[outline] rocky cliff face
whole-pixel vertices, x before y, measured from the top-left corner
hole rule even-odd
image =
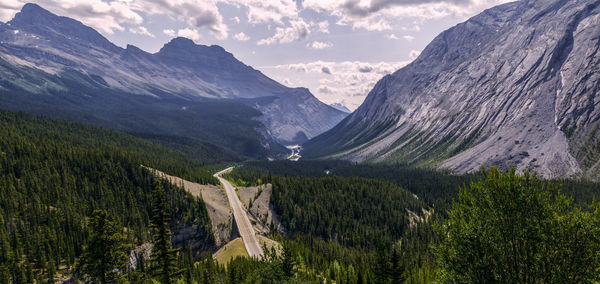
[[[396,161],[407,164],[436,166],[462,172],[477,170],[481,165],[505,167],[514,164],[520,169],[534,170],[546,177],[585,175],[597,178],[598,170],[600,133],[598,131],[600,112],[597,107],[600,78],[599,67],[600,1],[580,0],[525,0],[494,7],[444,32],[434,39],[413,63],[384,78],[376,85],[360,108],[330,131],[305,144],[305,155],[334,157],[358,161]]]
[[[296,136],[301,140],[313,137],[331,128],[344,118],[346,114],[324,104],[307,91],[288,88],[272,80],[253,68],[242,63],[221,47],[197,45],[189,39],[177,38],[166,44],[157,54],[146,53],[133,45],[123,49],[113,44],[94,30],[70,18],[56,16],[34,4],[27,4],[11,21],[0,27],[0,58],[15,68],[26,66],[41,70],[46,73],[63,76],[65,72],[76,71],[93,77],[103,84],[116,90],[146,97],[173,98],[195,101],[207,99],[228,99],[237,100],[254,107],[262,113],[257,119],[267,127],[267,133],[281,143],[303,142],[295,141]],[[38,93],[44,93],[49,87],[26,78],[12,78],[11,83],[29,86]],[[7,70],[5,78],[11,76]]]

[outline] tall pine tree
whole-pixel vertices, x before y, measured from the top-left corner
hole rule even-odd
[[[163,188],[158,181],[153,192],[153,216],[151,222],[151,228],[153,228],[153,248],[150,261],[151,260],[155,276],[158,277],[162,284],[168,284],[173,283],[173,280],[180,272],[177,267],[177,256],[178,250],[172,248],[170,238],[172,234],[169,228],[169,214],[167,211],[166,195]]]
[[[80,267],[81,272],[89,276],[94,282],[103,283],[112,283],[117,281],[120,276],[117,270],[124,269],[127,263],[128,257],[125,252],[128,247],[126,242],[126,238],[123,232],[123,227],[109,217],[109,212],[102,210],[95,210],[89,223],[90,235],[90,239],[81,258]]]

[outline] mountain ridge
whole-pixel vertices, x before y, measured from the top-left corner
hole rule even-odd
[[[414,62],[379,81],[358,109],[334,128],[305,144],[303,156],[338,158],[355,161],[396,162],[419,166],[446,168],[458,173],[476,171],[482,166],[498,166],[504,168],[514,164],[521,170],[533,170],[546,177],[598,176],[597,165],[599,150],[593,147],[598,139],[594,129],[598,128],[598,112],[595,108],[593,90],[599,81],[593,70],[597,67],[595,36],[600,26],[599,1],[553,1],[520,1],[508,3],[492,8],[442,33],[431,42]]]
[[[311,94],[304,96],[301,102],[293,96],[299,91],[286,87],[267,77],[261,72],[241,62],[222,47],[198,45],[189,39],[175,38],[165,44],[161,50],[155,53],[148,53],[132,45],[122,48],[113,44],[96,31],[73,19],[54,15],[36,4],[26,4],[13,20],[0,28],[0,56],[11,66],[0,73],[14,74],[13,70],[23,66],[37,69],[52,75],[59,76],[72,71],[102,79],[104,85],[118,91],[140,96],[153,97],[158,99],[200,101],[207,99],[223,99],[236,100],[243,99],[243,103],[259,111],[261,115],[254,118],[268,128],[261,133],[273,138],[279,143],[298,143],[294,140],[297,135],[311,138],[332,127],[346,115],[321,102]],[[47,93],[49,87],[13,76],[11,83],[15,85],[31,85],[29,91],[38,94]],[[249,99],[260,100],[264,97],[278,97],[269,104],[259,104]],[[286,123],[274,118],[286,116]]]

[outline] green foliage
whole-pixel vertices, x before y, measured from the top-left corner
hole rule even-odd
[[[446,210],[458,193],[460,186],[468,185],[477,175],[453,175],[449,173],[435,170],[408,167],[398,164],[393,165],[385,164],[359,164],[341,161],[301,160],[296,162],[288,161],[280,161],[270,162],[256,161],[244,163],[243,166],[235,168],[233,172],[228,175],[228,179],[253,185],[270,182],[270,176],[297,177],[325,177],[329,176],[360,177],[383,180],[393,183],[418,196],[420,200],[435,208],[438,213],[445,214]]]
[[[152,191],[156,186],[155,177],[140,165],[149,165],[170,173],[188,173],[193,167],[170,156],[171,151],[131,136],[98,128],[18,114],[0,112],[0,248],[3,252],[0,256],[0,273],[8,273],[8,280],[14,283],[38,283],[54,279],[56,274],[68,275],[83,252],[83,246],[89,243],[90,235],[86,220],[96,209],[105,210],[112,216],[119,216],[119,223],[126,228],[128,242],[139,244],[149,241],[149,222],[152,210]],[[173,218],[169,225],[175,231],[191,226],[198,228],[197,236],[204,236],[204,247],[197,248],[207,250],[214,246],[209,218],[204,203],[177,187],[161,181],[162,186],[169,192],[167,207]]]
[[[125,252],[129,249],[126,243],[126,237],[123,233],[123,227],[115,221],[111,220],[107,211],[103,210],[97,210],[92,213],[88,227],[90,232],[90,236],[87,245],[83,248],[83,252],[80,262],[80,269],[83,274],[89,275],[92,281],[100,283],[116,283],[121,277],[117,271],[123,271],[128,260],[128,256]]]
[[[273,186],[271,201],[285,228],[294,233],[301,233],[328,240],[336,241],[344,246],[352,246],[372,248],[380,241],[390,244],[402,237],[409,227],[409,221],[407,210],[420,213],[426,205],[401,188],[391,183],[372,179],[336,177],[314,178],[304,178],[290,177],[286,178],[274,177],[270,180]]]
[[[445,237],[437,249],[437,257],[441,270],[440,274],[444,282],[461,283],[577,283],[598,281],[600,265],[600,221],[600,206],[594,205],[592,211],[585,212],[573,204],[571,200],[558,191],[558,186],[546,183],[527,172],[523,175],[517,174],[514,168],[504,174],[492,167],[488,172],[484,172],[485,178],[460,191],[458,202],[452,204],[452,209],[448,212],[449,218],[438,230],[440,235]]]
[[[165,193],[160,184],[158,184],[153,192],[153,214],[151,222],[151,227],[153,230],[153,246],[151,260],[154,275],[158,277],[163,284],[168,284],[173,283],[174,278],[181,274],[177,267],[177,255],[178,249],[173,249],[170,240],[172,234],[169,228],[169,214],[167,211],[167,205]]]

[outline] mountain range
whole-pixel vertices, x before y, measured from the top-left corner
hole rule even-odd
[[[343,159],[359,162],[389,162],[448,169],[460,173],[478,170],[482,166],[516,167],[535,171],[546,177],[584,176],[598,178],[600,159],[599,107],[600,63],[600,1],[580,0],[523,0],[494,7],[440,34],[428,45],[414,62],[390,75],[383,77],[370,92],[362,105],[333,129],[304,144],[303,156]]]
[[[0,105],[5,109],[22,111],[105,126],[152,137],[182,137],[193,138],[211,147],[216,146],[252,157],[263,157],[277,155],[286,151],[282,145],[301,143],[331,128],[344,118],[347,114],[319,101],[306,88],[288,88],[241,62],[221,47],[198,45],[186,38],[175,38],[161,48],[159,52],[152,54],[131,45],[124,48],[115,45],[93,29],[75,20],[55,15],[35,4],[26,4],[10,22],[0,24]]]

